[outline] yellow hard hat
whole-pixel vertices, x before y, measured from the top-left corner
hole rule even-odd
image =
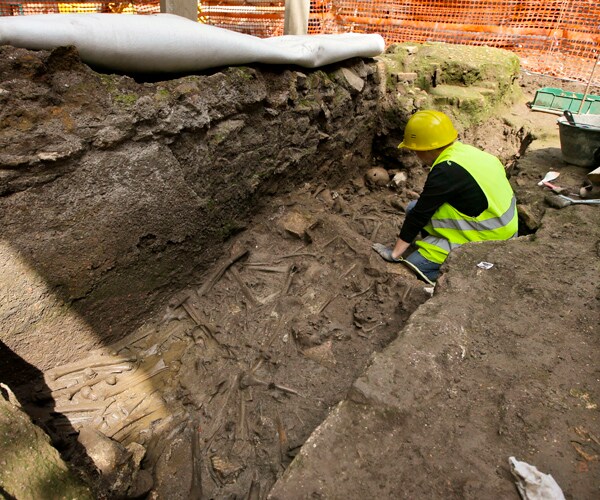
[[[404,139],[397,148],[405,148],[416,151],[430,151],[447,145],[453,142],[458,137],[458,133],[447,115],[439,111],[431,110],[421,110],[412,115],[406,125],[404,133]]]

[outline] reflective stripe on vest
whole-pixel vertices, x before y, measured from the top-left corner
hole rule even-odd
[[[452,250],[461,246],[461,243],[452,243],[448,240],[444,238],[439,238],[432,236],[428,236],[423,239],[420,243],[425,242],[428,244],[441,249],[448,253]]]
[[[488,208],[477,217],[471,217],[463,214],[447,203],[440,206],[424,229],[430,235],[425,238],[415,242],[420,254],[432,262],[443,263],[450,251],[469,241],[506,240],[517,236],[518,220],[516,205],[516,199],[506,176],[504,168],[497,158],[474,147],[456,142],[441,153],[432,168],[445,161],[455,162],[471,174],[484,193],[488,202]]]
[[[475,231],[488,231],[502,228],[508,225],[512,220],[514,216],[516,208],[516,197],[513,196],[510,207],[500,216],[479,221],[463,219],[432,219],[431,224],[433,228],[438,229],[442,228],[453,229],[464,231],[472,230]]]

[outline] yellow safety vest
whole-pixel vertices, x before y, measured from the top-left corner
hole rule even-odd
[[[518,219],[516,207],[516,198],[508,180],[502,163],[495,156],[457,141],[442,152],[433,164],[432,169],[441,162],[452,161],[467,170],[482,189],[488,201],[488,208],[477,217],[470,217],[457,210],[446,202],[438,208],[424,229],[429,235],[423,239],[415,242],[420,254],[430,261],[441,264],[447,257],[450,251],[469,241],[506,240],[517,236],[518,226]]]

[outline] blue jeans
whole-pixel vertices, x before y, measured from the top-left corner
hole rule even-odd
[[[441,264],[435,263],[427,259],[420,254],[418,250],[410,254],[406,259],[409,262],[419,269],[428,279],[432,281],[436,281],[439,275]],[[406,212],[407,214],[413,209],[417,202],[418,201],[414,200],[409,202],[406,208]]]
[[[405,259],[419,269],[428,279],[432,281],[436,281],[439,275],[439,272],[441,265],[433,262],[427,259],[420,254],[418,250],[412,253]]]

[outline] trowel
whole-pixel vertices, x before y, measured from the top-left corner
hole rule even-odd
[[[554,180],[560,176],[560,172],[550,171],[546,173],[546,174],[542,180],[538,182],[538,186],[541,186],[545,184],[543,183],[548,183]]]
[[[570,205],[573,204],[600,204],[600,199],[591,199],[577,200],[561,194],[558,194],[559,199],[560,198]]]
[[[555,195],[553,194],[551,195],[549,194],[545,196],[545,200],[547,204],[555,208],[560,209],[571,205],[580,204],[596,205],[600,205],[600,199],[592,199],[578,200],[559,194]]]

